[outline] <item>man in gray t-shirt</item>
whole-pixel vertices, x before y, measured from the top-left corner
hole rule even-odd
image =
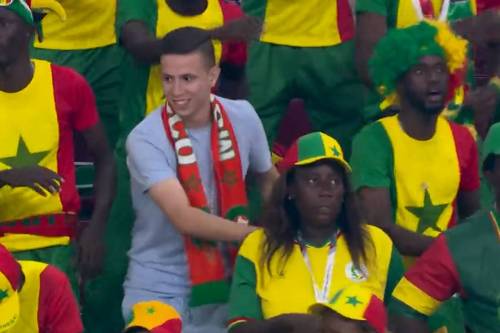
[[[132,234],[132,246],[129,252],[130,263],[125,284],[125,297],[123,303],[124,317],[128,319],[133,305],[141,301],[159,300],[175,307],[183,317],[183,332],[224,332],[226,313],[224,305],[206,305],[190,308],[188,304],[191,294],[191,286],[188,261],[185,247],[184,236],[191,236],[197,239],[220,242],[238,242],[256,228],[243,223],[236,223],[220,217],[220,187],[214,175],[213,146],[212,131],[216,130],[211,120],[218,116],[213,111],[216,104],[223,109],[232,130],[239,155],[243,178],[250,172],[255,176],[265,199],[269,194],[277,173],[272,165],[266,137],[261,123],[253,107],[247,101],[236,101],[217,97],[211,101],[211,88],[215,85],[220,70],[214,60],[212,43],[208,39],[188,51],[169,44],[169,36],[174,40],[197,40],[202,30],[192,28],[171,32],[164,40],[165,52],[161,59],[163,84],[168,107],[158,109],[143,120],[130,134],[127,141],[128,165],[131,177],[131,190],[136,219]],[[167,125],[180,120],[186,132],[195,157],[209,212],[192,206],[179,175],[181,161],[179,141],[171,141],[179,134],[178,127]],[[223,137],[227,134],[223,131],[218,134]]]

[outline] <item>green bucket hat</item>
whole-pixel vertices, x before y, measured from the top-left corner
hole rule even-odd
[[[0,8],[5,8],[17,14],[21,18],[28,24],[34,26],[35,22],[31,8],[31,0],[0,0]]]
[[[500,123],[495,123],[497,124],[492,125],[489,130],[486,138],[483,144],[482,151],[482,165],[488,157],[488,156],[492,154],[496,155],[500,155]]]

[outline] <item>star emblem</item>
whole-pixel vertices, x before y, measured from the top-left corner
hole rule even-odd
[[[31,152],[27,146],[22,136],[20,136],[18,143],[16,155],[15,156],[5,157],[0,158],[0,162],[12,168],[18,168],[38,165],[49,152],[50,151]]]
[[[232,186],[236,184],[237,180],[237,176],[235,171],[231,170],[225,170],[222,177],[222,183],[229,184],[227,185]]]
[[[407,210],[419,219],[417,229],[417,233],[421,234],[430,228],[439,232],[443,232],[437,225],[439,218],[448,205],[446,204],[434,205],[431,199],[428,189],[426,188],[424,191],[424,202],[422,207],[414,207],[412,206],[406,207]]]
[[[347,299],[346,304],[349,304],[355,307],[358,305],[363,304],[363,302],[359,301],[356,296],[347,296]]]
[[[6,290],[1,290],[0,288],[0,303],[6,298],[8,297],[8,291]]]
[[[184,184],[186,191],[197,191],[201,186],[201,182],[200,178],[194,175],[192,175],[188,177],[188,178],[184,183]]]
[[[340,151],[336,148],[338,147],[334,146],[332,148],[332,152],[335,157],[339,157],[340,155]]]
[[[153,307],[148,307],[146,311],[148,315],[152,315],[156,313],[156,309]]]

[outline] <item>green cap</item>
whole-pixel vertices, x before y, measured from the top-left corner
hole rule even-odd
[[[29,25],[34,25],[34,20],[31,8],[31,0],[0,0],[0,8],[5,8],[17,14],[21,18]]]
[[[492,125],[489,130],[486,138],[483,144],[482,155],[482,164],[490,154],[499,155],[500,155],[500,123],[495,123],[497,124]]]

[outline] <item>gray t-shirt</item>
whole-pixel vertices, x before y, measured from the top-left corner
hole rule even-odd
[[[143,120],[129,135],[126,145],[128,156],[127,162],[131,177],[131,191],[136,218],[132,233],[132,245],[128,255],[130,259],[127,277],[124,284],[125,288],[140,289],[172,296],[189,296],[190,284],[187,263],[182,236],[174,227],[165,215],[149,196],[148,191],[151,187],[159,182],[177,177],[177,165],[175,153],[166,136],[161,117],[161,109],[158,109]],[[229,117],[235,134],[240,154],[243,174],[244,178],[248,171],[259,173],[267,172],[272,166],[271,158],[265,133],[261,122],[252,106],[246,101],[240,100],[236,101],[218,97]],[[211,125],[201,128],[187,129],[195,153],[206,195],[212,212],[217,212],[217,190],[214,177],[210,135]]]

